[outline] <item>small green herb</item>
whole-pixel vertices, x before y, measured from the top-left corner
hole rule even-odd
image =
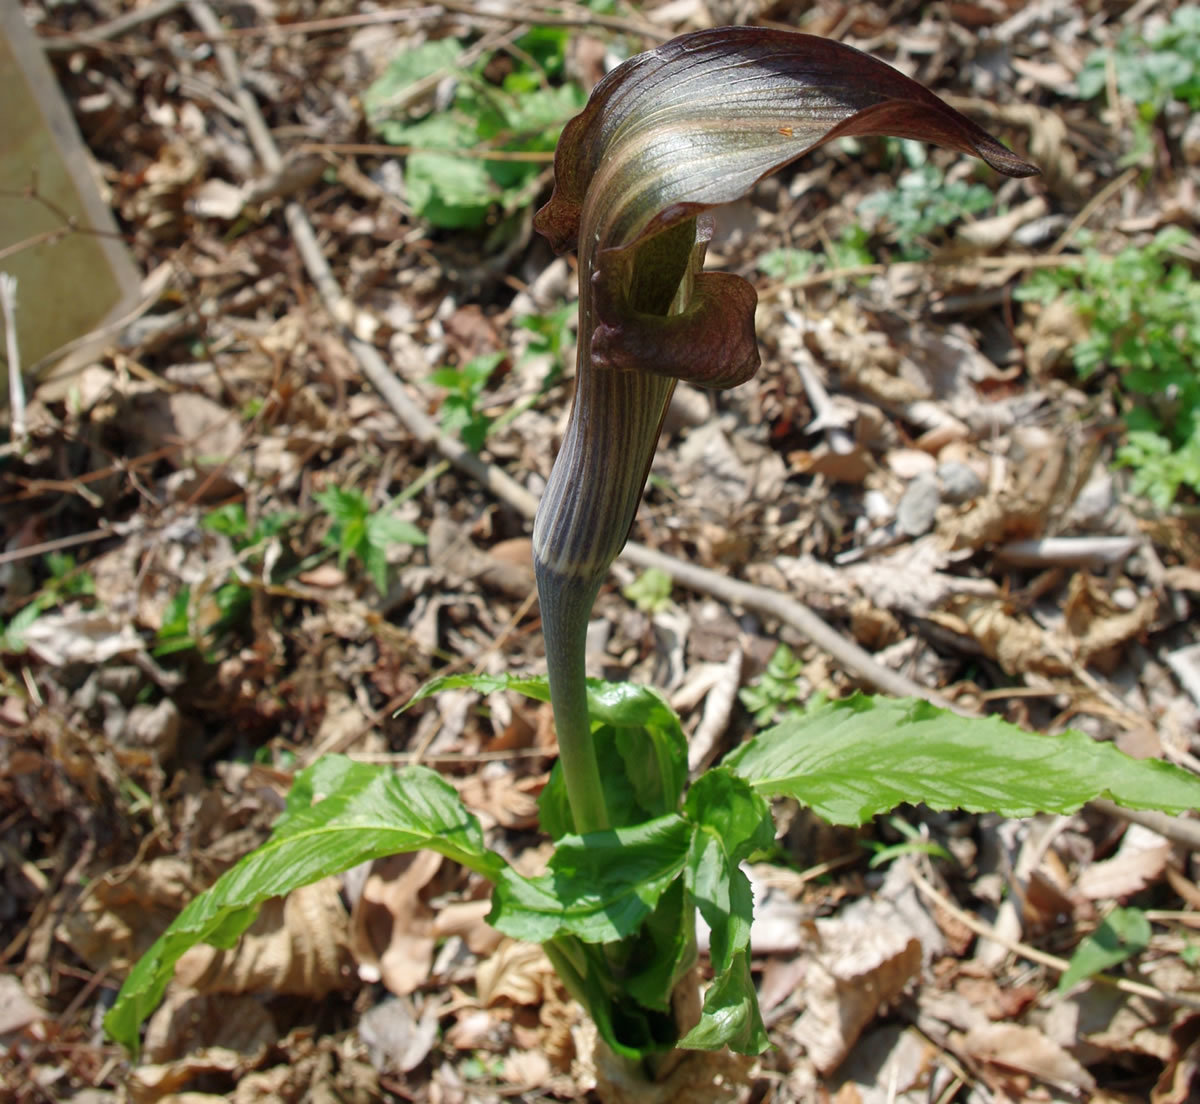
[[[161,657],[190,649],[196,646],[196,640],[191,631],[190,616],[191,588],[185,583],[169,602],[164,612],[161,625],[156,635],[156,645],[152,654]]]
[[[1186,5],[1176,9],[1169,22],[1148,36],[1134,27],[1122,31],[1113,47],[1103,47],[1091,52],[1077,78],[1077,88],[1081,99],[1092,99],[1106,92],[1108,85],[1108,68],[1112,65],[1120,95],[1138,105],[1143,120],[1150,121],[1173,99],[1184,102],[1193,110],[1200,109],[1200,6]]]
[[[761,726],[772,723],[781,716],[802,713],[802,694],[798,681],[803,671],[803,663],[797,659],[787,645],[782,643],[777,646],[762,676],[757,680],[739,691],[739,700],[753,714],[756,725]]]
[[[772,279],[789,281],[802,279],[816,268],[820,261],[819,255],[811,251],[791,248],[777,248],[761,255],[757,262],[757,269]]]
[[[314,500],[325,510],[332,520],[331,528],[325,537],[325,544],[337,550],[339,567],[344,567],[351,557],[361,560],[380,593],[387,588],[387,550],[394,544],[424,545],[428,541],[419,528],[384,510],[373,511],[365,495],[359,490],[330,487],[313,495]]]
[[[459,368],[443,367],[431,375],[430,382],[449,391],[441,403],[441,426],[447,434],[457,433],[471,450],[477,452],[481,449],[493,424],[493,419],[480,409],[482,395],[493,372],[505,358],[506,354],[499,352],[478,356]]]
[[[1115,257],[1106,257],[1088,248],[1077,266],[1043,270],[1032,275],[1015,293],[1015,298],[1047,303],[1063,294],[1083,319],[1088,334],[1072,348],[1073,365],[1084,380],[1106,367],[1118,372],[1123,392],[1138,399],[1130,403],[1126,418],[1130,431],[1127,442],[1117,453],[1118,462],[1134,470],[1134,489],[1165,509],[1173,501],[1181,484],[1200,490],[1200,322],[1200,285],[1186,264],[1171,259],[1171,253],[1195,239],[1174,226],[1159,232],[1147,246],[1125,248]]]
[[[583,92],[577,84],[563,81],[568,34],[565,28],[534,27],[516,40],[506,60],[510,69],[498,84],[484,76],[494,55],[489,53],[465,69],[458,62],[467,44],[447,38],[404,51],[363,95],[368,122],[387,143],[412,147],[405,168],[406,198],[418,216],[444,229],[474,229],[484,226],[495,207],[511,212],[533,200],[540,160],[492,159],[475,155],[482,150],[521,155],[550,154],[564,123],[583,105]],[[452,87],[449,104],[414,121],[407,117],[415,89],[438,79],[439,74]],[[433,95],[418,96],[415,103],[428,106]]]
[[[936,842],[927,838],[922,831],[897,816],[891,816],[887,818],[889,824],[904,837],[904,841],[894,844],[886,844],[881,841],[873,841],[864,845],[874,852],[868,866],[873,869],[904,855],[922,854],[953,861],[953,857],[946,849]]]
[[[657,568],[649,568],[634,580],[622,589],[623,596],[631,602],[641,611],[648,614],[659,612],[670,606],[673,581],[669,574]]]
[[[989,187],[960,180],[947,182],[942,171],[931,163],[924,163],[900,175],[895,188],[869,195],[859,203],[859,215],[887,222],[904,258],[917,259],[929,255],[925,239],[963,218],[979,214],[988,209],[995,199]]]

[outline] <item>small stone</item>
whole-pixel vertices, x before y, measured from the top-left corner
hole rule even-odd
[[[939,465],[936,473],[941,485],[942,496],[948,502],[957,504],[968,502],[982,495],[985,489],[984,483],[976,471],[967,464],[959,461],[952,461]]]
[[[878,490],[868,490],[863,497],[863,504],[866,516],[871,522],[878,524],[885,524],[891,521],[895,514],[895,508],[885,493]]]
[[[900,531],[911,537],[919,537],[930,531],[933,526],[937,510],[942,499],[937,478],[933,473],[924,473],[914,478],[905,491],[897,509],[897,523]]]

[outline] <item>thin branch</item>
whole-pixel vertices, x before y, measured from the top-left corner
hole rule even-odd
[[[77,34],[41,34],[42,48],[48,52],[63,52],[94,47],[124,34],[144,24],[165,16],[181,6],[182,0],[159,0],[143,8],[128,12],[107,22]]]
[[[231,29],[222,27],[218,21],[213,28],[204,27],[198,32],[185,32],[184,41],[202,41],[214,44],[282,35],[329,33],[341,30],[396,23],[426,23],[450,11],[463,15],[473,24],[485,22],[513,25],[525,23],[586,29],[595,28],[636,35],[656,41],[665,41],[675,36],[674,32],[644,21],[595,13],[582,8],[552,11],[536,7],[514,7],[504,12],[483,11],[474,1],[445,0],[437,5],[404,9],[392,9],[290,23],[285,26],[276,25]]]
[[[9,273],[0,272],[0,312],[3,316],[9,381],[9,397],[11,417],[11,439],[16,444],[22,443],[27,435],[25,393],[21,370],[17,331],[16,308],[17,279]]]

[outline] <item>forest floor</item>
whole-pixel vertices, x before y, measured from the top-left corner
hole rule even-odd
[[[1200,279],[1200,7],[1164,2],[773,3],[763,0],[352,4],[351,0],[22,0],[98,167],[105,196],[144,280],[140,302],[92,361],[30,384],[27,434],[0,462],[0,1099],[8,1102],[585,1100],[596,1088],[594,1036],[538,949],[489,929],[485,883],[437,855],[383,860],[269,904],[236,953],[192,955],[152,1016],[136,1063],[101,1024],[129,968],[187,902],[268,835],[295,772],[330,751],[377,763],[425,763],[453,783],[497,849],[533,870],[544,857],[536,804],[556,755],[549,708],[512,695],[451,691],[396,713],[432,675],[544,671],[527,515],[561,441],[574,371],[576,268],[532,231],[532,213],[549,195],[555,134],[607,67],[676,34],[730,21],[789,26],[857,45],[924,83],[1042,168],[1040,177],[1008,181],[960,155],[882,139],[831,143],[719,212],[708,262],[756,284],[762,368],[751,384],[716,394],[679,388],[631,537],[671,557],[753,583],[768,597],[752,609],[619,560],[593,614],[593,673],[656,685],[682,715],[697,761],[708,761],[811,697],[879,687],[771,615],[771,593],[797,598],[891,671],[960,707],[1049,733],[1072,727],[1129,752],[1200,771]],[[1200,1095],[1200,844],[1195,821],[1132,823],[1108,806],[1021,820],[910,807],[852,831],[781,802],[778,862],[755,864],[754,974],[773,1047],[724,1083],[730,1099],[785,1102],[1190,1101]],[[1061,966],[1100,925],[1134,931],[1112,971],[1145,987],[1134,994],[1086,981],[1060,991]],[[381,358],[393,387],[364,375],[364,348]],[[0,203],[43,206],[35,183]],[[327,261],[333,285],[314,283],[313,253]]]

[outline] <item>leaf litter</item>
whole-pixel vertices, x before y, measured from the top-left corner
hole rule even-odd
[[[541,952],[488,929],[480,879],[438,857],[326,881],[267,906],[236,950],[192,952],[151,1023],[136,1068],[101,1035],[98,1022],[123,974],[193,894],[266,837],[295,769],[320,749],[435,766],[486,821],[489,843],[534,870],[535,806],[555,750],[545,711],[513,696],[463,694],[392,715],[435,670],[537,670],[540,642],[522,516],[437,458],[359,377],[340,325],[387,352],[399,378],[435,419],[447,408],[437,371],[500,355],[477,394],[484,455],[536,491],[547,476],[568,395],[573,332],[550,321],[574,297],[572,273],[534,238],[515,192],[493,191],[481,231],[444,227],[402,154],[352,148],[371,134],[359,99],[392,58],[448,41],[478,52],[392,110],[401,129],[461,107],[475,80],[495,88],[522,62],[504,36],[530,12],[500,4],[487,20],[452,4],[323,30],[304,21],[337,14],[302,0],[238,15],[237,56],[289,153],[279,171],[263,172],[186,5],[56,5],[26,2],[147,281],[145,304],[94,365],[32,391],[29,446],[3,470],[3,708],[0,712],[0,977],[6,994],[0,1085],[19,1101],[195,1098],[440,1100],[622,1098]],[[957,182],[951,160],[872,142],[828,150],[761,188],[712,243],[722,265],[749,271],[773,248],[806,255],[802,276],[759,282],[763,368],[755,383],[698,406],[681,388],[633,535],[661,549],[798,595],[870,649],[963,704],[1039,731],[1070,723],[1095,737],[1194,765],[1199,733],[1195,706],[1195,475],[1167,511],[1149,505],[1114,461],[1132,406],[1117,369],[1087,377],[1073,367],[1088,330],[1072,300],[1013,300],[1031,270],[1146,245],[1166,222],[1195,233],[1196,144],[1173,92],[1149,124],[1121,68],[1098,101],[1080,96],[1096,48],[1123,59],[1121,7],[998,3],[955,10],[823,4],[789,18],[801,29],[837,35],[901,66],[1028,152],[1045,174],[939,226],[896,204],[906,170]],[[1198,1074],[1195,1008],[1085,980],[1060,996],[1055,971],[1020,948],[1071,959],[1118,909],[1145,916],[1150,937],[1113,972],[1175,997],[1198,996],[1195,849],[1091,807],[1011,847],[1018,825],[919,807],[903,810],[921,839],[944,849],[871,869],[864,843],[912,843],[884,818],[850,839],[779,808],[782,874],[763,885],[755,966],[775,1047],[752,1066],[728,1066],[664,1089],[664,1099],[887,1100],[1190,1099]],[[668,609],[639,609],[626,570],[596,605],[595,673],[652,680],[673,693],[706,758],[733,747],[752,730],[737,690],[759,684],[781,637],[797,654],[806,689],[844,697],[857,682],[787,628],[673,588]],[[301,274],[282,207],[289,196],[304,203],[347,296],[345,317],[326,318]],[[331,488],[361,492],[370,517],[394,516],[429,537],[372,556],[322,504]],[[606,49],[631,53],[652,43],[596,19],[560,47],[566,73],[594,82]],[[714,1],[630,9],[665,35],[753,13]],[[943,895],[1009,944],[991,943],[904,881],[911,860]],[[838,251],[869,195],[886,214],[866,228],[866,259]],[[1065,560],[1051,541],[1122,540],[1112,559]],[[1170,3],[1143,14],[1149,42],[1195,6]],[[129,12],[144,16],[100,49],[84,39]],[[234,504],[244,520],[215,531],[208,519]],[[1149,408],[1159,434],[1177,417],[1169,402]],[[67,539],[71,561],[35,549]]]

